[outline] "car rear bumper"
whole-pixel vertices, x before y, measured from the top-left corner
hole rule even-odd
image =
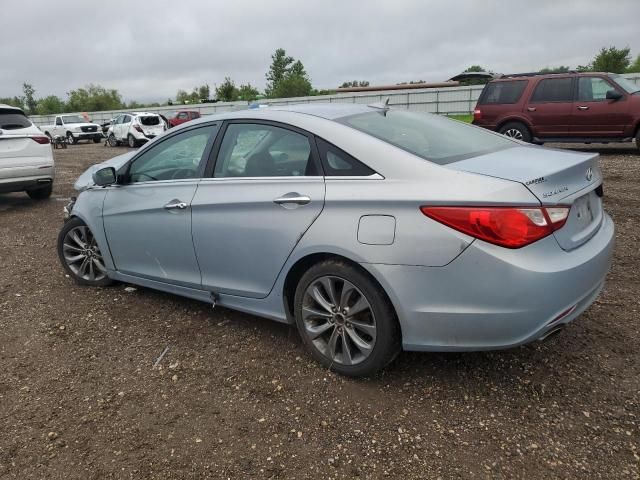
[[[5,193],[16,192],[35,189],[37,188],[44,187],[49,184],[53,183],[53,175],[47,176],[37,176],[13,178],[0,179],[0,193]]]
[[[607,214],[598,232],[588,242],[572,251],[562,251],[553,235],[519,250],[509,250],[477,240],[449,265],[442,267],[424,267],[395,265],[363,264],[380,282],[394,305],[401,324],[404,349],[430,351],[485,350],[509,348],[541,338],[579,316],[597,298],[611,264],[614,242],[614,224]]]

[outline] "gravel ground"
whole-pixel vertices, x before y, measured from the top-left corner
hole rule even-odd
[[[608,478],[640,478],[640,363],[638,354],[640,178],[640,157],[632,147],[588,147],[601,153],[605,179],[605,205],[617,224],[617,244],[613,269],[599,301],[561,334],[548,341],[501,352],[454,354],[403,353],[392,366],[376,377],[364,380],[345,379],[321,368],[306,355],[294,329],[258,318],[141,288],[129,292],[123,284],[104,289],[81,288],[65,277],[56,257],[55,242],[61,223],[61,208],[72,193],[71,183],[88,166],[125,150],[84,144],[55,151],[59,171],[53,198],[37,204],[23,194],[0,195],[0,479],[209,478]],[[152,366],[166,347],[170,348],[157,368]]]

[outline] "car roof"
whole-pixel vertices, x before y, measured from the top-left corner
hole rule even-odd
[[[536,78],[543,78],[561,76],[591,76],[595,75],[606,76],[616,75],[608,72],[582,72],[570,71],[568,72],[560,72],[538,73],[534,72],[530,73],[524,73],[503,75],[490,81],[489,83],[504,81],[521,80],[526,80]]]
[[[22,112],[22,110],[21,108],[6,104],[4,104],[0,103],[0,108],[5,109],[12,109],[17,110],[21,112]]]

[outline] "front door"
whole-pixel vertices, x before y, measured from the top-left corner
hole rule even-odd
[[[603,77],[595,76],[578,76],[576,100],[573,105],[572,122],[570,132],[571,136],[588,138],[603,137],[623,137],[626,127],[632,123],[630,111],[630,103],[622,91]],[[617,100],[607,100],[606,95],[608,90],[614,90],[624,96]]]
[[[280,124],[232,122],[228,124],[221,143],[211,178],[203,179],[192,202],[193,236],[197,256],[202,272],[202,287],[215,292],[258,298],[267,296],[284,264],[297,243],[320,213],[324,204],[325,187],[310,136],[303,132]]]
[[[135,157],[129,167],[125,184],[109,187],[103,207],[104,225],[109,247],[117,270],[122,273],[190,287],[200,287],[201,277],[193,246],[191,231],[191,203],[218,128],[215,124],[190,129],[168,137]]]
[[[564,137],[568,136],[572,109],[573,81],[571,77],[543,78],[537,85],[528,101],[524,106],[524,113],[531,121],[534,137]]]

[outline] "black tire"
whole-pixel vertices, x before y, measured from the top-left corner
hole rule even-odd
[[[67,132],[66,135],[67,143],[71,145],[73,145],[77,144],[78,140],[75,138],[71,132]]]
[[[107,142],[111,147],[115,147],[119,145],[119,143],[116,139],[115,135],[112,132],[107,138]]]
[[[303,342],[313,357],[324,366],[344,375],[358,377],[372,375],[386,366],[396,357],[401,350],[401,331],[395,312],[383,289],[365,273],[344,261],[336,260],[327,260],[312,266],[302,277],[297,286],[294,299],[294,310],[296,325]],[[372,321],[376,331],[373,347],[364,359],[353,365],[349,365],[338,362],[323,353],[310,337],[305,326],[305,321],[302,314],[303,302],[308,302],[308,296],[307,289],[316,282],[325,278],[334,278],[337,282],[346,281],[356,287],[368,303],[370,307]],[[344,331],[343,337],[347,339],[346,330],[349,326],[348,319],[353,317],[343,316],[342,322],[347,322]],[[327,329],[327,336],[331,334]],[[345,346],[341,343],[343,351]],[[334,325],[334,320],[329,321]]]
[[[52,183],[47,185],[47,186],[29,190],[27,190],[27,193],[31,199],[36,200],[43,200],[47,199],[51,196],[53,187]]]
[[[519,140],[530,143],[532,141],[532,137],[531,133],[526,125],[520,122],[508,122],[499,129],[499,133],[514,139]]]
[[[94,137],[93,139],[93,143],[95,144],[100,143],[102,139],[99,137]]]
[[[640,127],[636,133],[635,140],[636,147],[640,150]]]
[[[74,217],[65,223],[58,236],[57,243],[57,250],[59,259],[64,269],[75,282],[81,285],[97,287],[107,287],[115,282],[107,276],[98,279],[92,280],[82,277],[71,268],[65,256],[65,251],[68,251],[68,247],[65,247],[65,239],[67,238],[67,234],[78,227],[85,227],[89,233],[91,240],[93,237],[90,230],[82,220],[77,217]],[[92,242],[87,238],[89,244]],[[99,248],[96,252],[100,253]]]
[[[128,134],[127,139],[127,143],[129,148],[136,148],[137,146],[137,142],[134,136],[130,134]]]

